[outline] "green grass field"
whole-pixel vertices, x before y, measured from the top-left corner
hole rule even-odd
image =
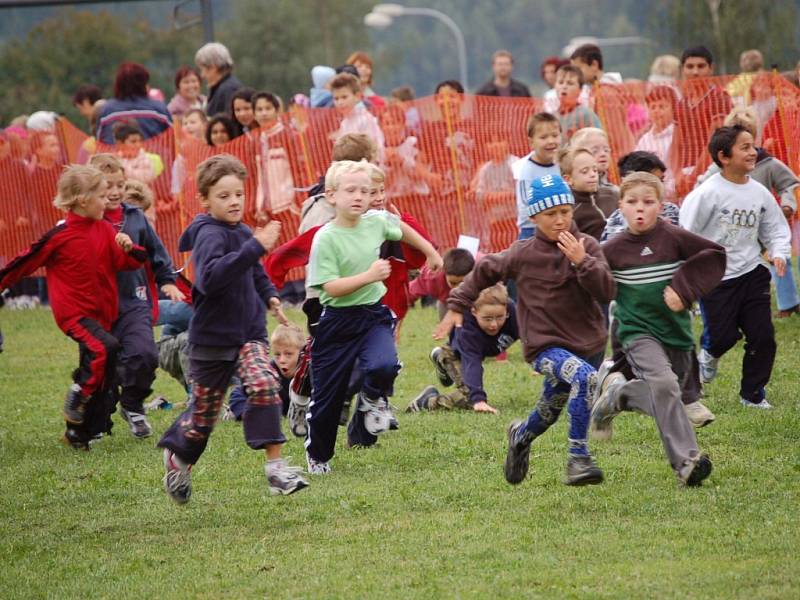
[[[723,359],[721,377],[707,388],[707,405],[717,414],[717,422],[699,432],[700,445],[714,460],[714,472],[701,489],[679,489],[664,456],[653,420],[628,413],[616,420],[614,440],[591,445],[607,481],[591,488],[568,488],[561,483],[566,462],[566,424],[563,419],[533,445],[529,479],[514,488],[504,481],[505,429],[510,420],[528,413],[538,395],[542,380],[524,364],[517,344],[506,363],[488,362],[487,389],[500,417],[463,412],[399,415],[401,430],[386,435],[375,449],[347,450],[341,434],[331,476],[312,478],[310,489],[281,499],[268,496],[261,454],[245,447],[240,424],[221,421],[193,474],[194,494],[188,506],[173,505],[161,488],[162,466],[156,440],[176,416],[175,409],[150,414],[157,435],[145,441],[134,439],[116,414],[115,435],[93,446],[90,452],[77,452],[60,444],[62,402],[78,347],[59,333],[48,310],[5,312],[0,317],[7,344],[0,358],[0,596],[10,598],[284,598],[783,598],[798,597],[800,586],[800,415],[798,365],[800,317],[776,322],[780,350],[769,393],[774,411],[743,410],[737,398],[741,346]],[[393,402],[400,410],[434,376],[427,356],[436,313],[431,309],[412,311],[404,325],[400,352],[404,365]],[[154,388],[174,400],[182,397],[178,385],[161,372]],[[283,452],[297,464],[304,464],[301,440],[291,439]]]

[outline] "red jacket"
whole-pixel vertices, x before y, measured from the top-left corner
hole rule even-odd
[[[72,324],[82,318],[94,319],[108,331],[118,314],[118,294],[116,272],[123,270],[135,270],[141,268],[146,256],[144,249],[136,245],[128,255],[119,247],[115,240],[116,231],[108,222],[84,217],[68,212],[66,218],[0,271],[0,290],[7,288],[42,266],[46,267],[49,295],[55,321],[66,334]]]
[[[407,244],[396,242],[385,242],[381,249],[380,257],[391,261],[392,268],[391,275],[383,282],[388,291],[382,299],[383,304],[389,307],[402,320],[409,308],[408,277],[408,270],[420,268],[425,262],[425,255]],[[267,256],[264,262],[267,273],[270,279],[278,289],[282,288],[289,270],[306,265],[309,259],[311,246],[315,235],[321,226],[317,226],[273,250]],[[431,241],[430,235],[415,218],[407,214],[403,214],[400,219],[427,240]]]

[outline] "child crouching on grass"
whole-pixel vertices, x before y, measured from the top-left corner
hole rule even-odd
[[[569,450],[565,484],[570,485],[600,484],[604,475],[590,455],[587,440],[590,406],[596,383],[596,368],[602,361],[607,339],[606,323],[600,304],[611,302],[616,290],[612,276],[599,245],[593,238],[579,232],[572,220],[574,199],[563,179],[556,175],[548,175],[533,181],[529,201],[529,213],[538,231],[535,238],[519,241],[503,252],[483,257],[461,285],[450,293],[449,311],[436,330],[435,338],[446,336],[453,326],[463,327],[464,314],[474,303],[483,289],[510,278],[516,281],[518,289],[517,312],[525,358],[545,379],[542,396],[526,421],[513,421],[509,427],[505,477],[509,483],[517,484],[523,481],[528,471],[530,444],[554,423],[566,405],[570,418],[569,433]]]
[[[483,385],[483,360],[487,357],[495,357],[508,349],[519,337],[516,319],[516,308],[514,302],[509,299],[507,290],[501,283],[481,291],[470,310],[464,313],[462,327],[452,330],[448,344],[434,348],[430,356],[441,384],[446,387],[456,385],[456,390],[447,394],[441,394],[435,386],[427,386],[407,407],[407,412],[416,412],[426,410],[461,408],[486,413],[496,414],[497,410],[488,403],[488,397]]]
[[[635,172],[625,177],[621,186],[620,208],[628,229],[602,246],[617,285],[615,320],[626,363],[635,378],[626,382],[624,375],[615,369],[601,368],[598,380],[598,399],[592,410],[592,425],[597,432],[607,430],[613,418],[621,411],[639,411],[654,417],[669,461],[680,484],[697,487],[711,473],[711,460],[699,451],[694,431],[681,402],[683,383],[690,374],[694,342],[689,309],[694,302],[717,286],[725,271],[725,250],[717,244],[673,225],[659,218],[664,200],[663,184],[651,173]]]
[[[268,306],[274,317],[285,323],[277,291],[267,277],[261,264],[262,256],[277,243],[281,225],[274,221],[252,232],[242,222],[245,204],[244,190],[245,168],[236,158],[225,154],[212,157],[198,166],[197,183],[202,205],[208,212],[196,217],[178,241],[180,252],[192,251],[195,279],[192,295],[194,313],[189,328],[190,377],[192,384],[192,403],[165,433],[157,445],[163,449],[165,470],[164,488],[175,502],[186,503],[192,493],[190,471],[204,451],[220,412],[228,385],[237,370],[247,394],[247,404],[243,415],[244,437],[250,448],[266,450],[265,470],[270,494],[290,494],[307,486],[298,469],[287,465],[281,457],[281,447],[285,440],[280,428],[281,404],[279,375],[270,364],[265,311]]]
[[[357,395],[356,409],[348,430],[349,446],[372,446],[377,440],[377,435],[388,430],[392,419],[388,398],[392,395],[394,381],[400,369],[394,339],[395,316],[381,301],[387,289],[382,282],[390,276],[390,262],[379,258],[380,247],[385,240],[401,240],[425,254],[429,268],[435,271],[442,267],[441,258],[430,243],[396,216],[384,211],[369,211],[372,166],[365,162],[342,161],[333,163],[326,175],[326,194],[336,210],[336,217],[316,233],[312,246],[306,284],[320,290],[320,301],[323,308],[311,350],[312,392],[307,418],[308,433],[305,443],[309,472],[313,474],[330,473],[329,460],[333,457],[339,419],[356,362],[363,374],[363,384]]]
[[[88,450],[91,438],[106,431],[110,406],[109,389],[120,344],[109,332],[118,314],[118,291],[116,274],[119,270],[139,270],[146,257],[144,249],[134,245],[127,234],[115,232],[111,224],[103,220],[106,203],[106,181],[102,172],[92,166],[73,166],[67,168],[58,181],[58,194],[53,205],[67,213],[66,218],[0,271],[0,292],[41,267],[46,267],[49,293],[54,317],[60,329],[79,344],[80,361],[64,403],[64,416],[66,423],[65,442],[75,448]]]

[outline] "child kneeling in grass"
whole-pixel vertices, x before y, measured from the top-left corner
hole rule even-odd
[[[566,405],[570,420],[566,485],[597,484],[603,482],[603,473],[590,456],[587,439],[591,400],[596,383],[596,368],[602,361],[607,339],[607,331],[600,303],[609,303],[615,295],[615,283],[599,245],[592,237],[579,232],[572,220],[574,199],[563,179],[556,175],[547,175],[532,182],[528,211],[537,228],[536,238],[515,242],[508,250],[483,257],[461,285],[450,293],[449,311],[436,330],[435,337],[447,335],[453,326],[462,327],[464,316],[484,289],[509,278],[515,279],[518,289],[517,312],[525,358],[534,369],[545,376],[542,396],[526,421],[513,421],[509,427],[505,477],[513,485],[522,482],[528,472],[530,444],[552,425]]]
[[[508,349],[519,337],[516,319],[516,307],[502,284],[498,284],[482,290],[469,312],[464,312],[462,326],[451,331],[448,345],[434,347],[430,356],[442,385],[446,387],[455,385],[457,389],[447,394],[442,394],[433,386],[426,387],[407,407],[407,412],[416,412],[426,410],[461,408],[480,412],[496,414],[497,410],[488,403],[488,397],[483,385],[483,360],[487,357],[495,357]]]
[[[634,378],[626,383],[624,375],[613,369],[601,368],[598,380],[599,397],[592,410],[592,422],[594,429],[603,432],[620,411],[639,411],[654,417],[669,461],[680,484],[692,486],[698,485],[711,473],[711,460],[699,451],[695,434],[681,401],[683,383],[689,375],[694,344],[689,309],[693,302],[713,289],[720,282],[725,270],[725,251],[721,246],[660,219],[664,195],[662,182],[651,173],[635,172],[625,177],[621,186],[620,209],[627,223],[627,230],[602,246],[617,285],[615,318],[618,336],[628,365]]]

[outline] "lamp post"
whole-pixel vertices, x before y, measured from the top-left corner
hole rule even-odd
[[[385,28],[392,24],[394,18],[401,16],[425,16],[434,18],[445,24],[455,36],[459,62],[460,80],[465,90],[468,90],[468,82],[466,48],[463,33],[456,23],[446,14],[434,9],[427,8],[407,7],[399,4],[389,3],[375,5],[370,13],[364,16],[364,22],[367,26],[380,29]]]

